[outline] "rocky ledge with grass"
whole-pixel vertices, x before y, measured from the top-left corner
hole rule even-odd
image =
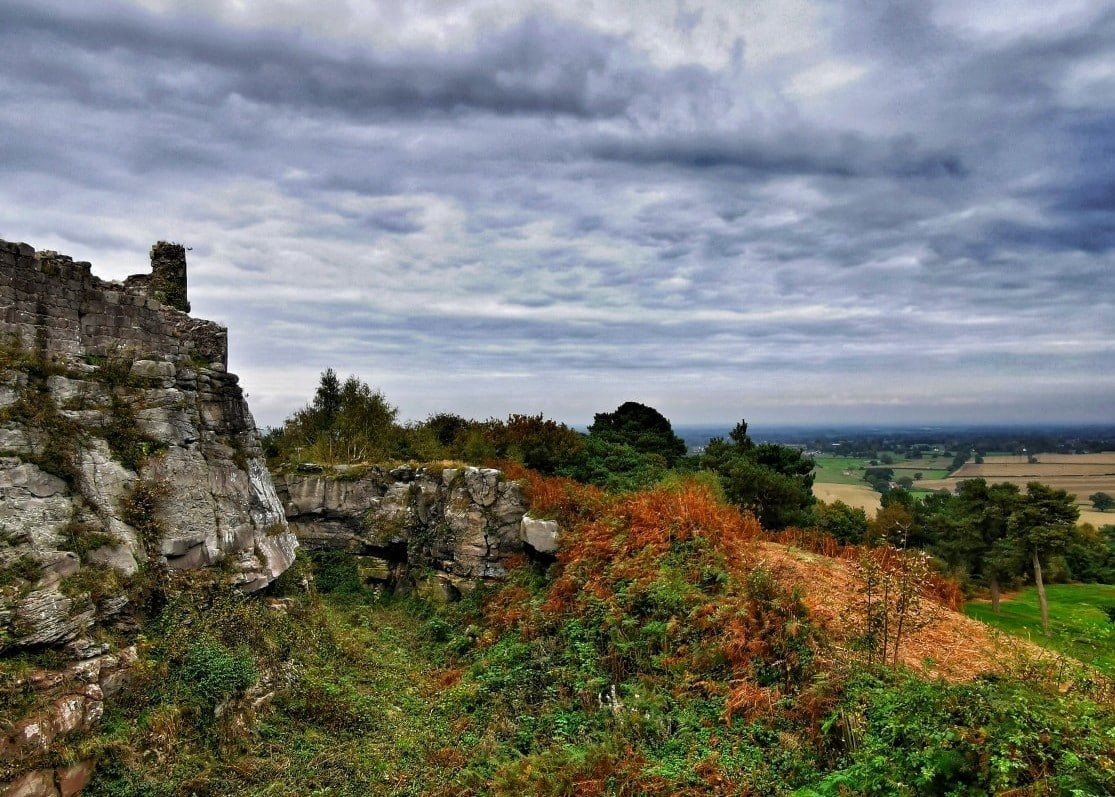
[[[220,325],[188,315],[184,246],[160,242],[151,249],[152,272],[111,283],[92,275],[90,265],[53,252],[0,241],[0,665],[0,714],[0,794],[57,794],[71,789],[77,775],[63,767],[36,769],[35,762],[47,762],[53,739],[97,721],[104,696],[116,688],[131,656],[126,645],[136,602],[171,583],[176,572],[210,568],[232,588],[253,592],[273,582],[293,561],[297,545],[265,465],[255,427],[236,376],[227,372],[226,330]]]

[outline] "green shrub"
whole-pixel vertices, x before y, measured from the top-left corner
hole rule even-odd
[[[241,693],[257,680],[258,675],[252,657],[245,652],[234,652],[211,640],[199,640],[191,644],[180,669],[177,674],[186,693],[190,698],[205,706],[214,706],[225,700]]]
[[[847,724],[852,748],[844,753],[842,765],[813,788],[802,790],[799,795],[977,795],[1007,793],[1108,794],[1115,790],[1115,741],[1108,731],[1114,726],[1110,710],[1073,695],[1045,694],[1029,685],[1000,678],[955,685],[927,682],[908,674],[888,675],[859,675],[849,682],[844,703],[830,721]]]
[[[117,460],[128,469],[137,473],[149,457],[166,448],[167,443],[153,440],[140,432],[132,403],[126,398],[113,394],[108,411],[108,420],[103,429],[104,437]]]
[[[139,532],[144,549],[149,557],[156,558],[161,555],[161,544],[166,531],[157,514],[168,492],[169,486],[165,481],[141,478],[134,483],[131,493],[122,501],[122,516],[125,521]]]
[[[88,553],[104,546],[119,545],[122,541],[114,535],[105,532],[101,525],[77,520],[73,520],[63,529],[64,544],[69,546],[69,549],[78,554],[82,562],[86,561]]]
[[[9,418],[20,421],[42,433],[42,442],[35,447],[27,458],[41,469],[64,480],[73,488],[80,482],[80,470],[78,462],[78,446],[85,437],[85,433],[78,424],[60,414],[44,384],[30,383],[22,389],[17,401],[5,408],[3,413]]]

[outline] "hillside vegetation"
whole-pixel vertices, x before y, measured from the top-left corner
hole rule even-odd
[[[548,568],[523,560],[504,584],[475,590],[459,603],[435,607],[404,599],[382,599],[362,590],[353,564],[337,556],[321,562],[317,576],[330,593],[303,592],[304,573],[288,573],[270,602],[195,591],[169,601],[149,629],[141,677],[107,720],[105,733],[83,745],[103,758],[90,794],[120,795],[314,794],[329,795],[580,795],[879,794],[1108,793],[1115,788],[1115,745],[1108,684],[1093,673],[984,638],[987,649],[967,662],[924,661],[929,650],[973,649],[969,622],[928,598],[947,587],[926,579],[903,591],[901,579],[919,572],[899,551],[839,549],[837,559],[768,540],[753,517],[721,502],[706,482],[690,480],[618,496],[574,481],[515,472],[527,482],[535,512],[560,520],[564,535],[559,559]]]
[[[248,597],[173,578],[150,601],[134,678],[95,737],[63,739],[54,752],[59,761],[99,759],[90,794],[117,797],[237,795],[646,795],[1096,795],[1115,792],[1115,692],[1106,676],[1080,662],[1000,634],[959,613],[965,591],[1073,568],[1103,575],[1114,561],[1107,536],[1079,537],[1070,498],[1048,488],[972,483],[959,494],[917,501],[905,490],[887,491],[875,516],[841,503],[814,502],[814,461],[797,448],[751,441],[745,422],[690,456],[661,413],[633,401],[597,415],[586,435],[537,415],[475,421],[446,413],[403,426],[384,397],[353,377],[343,382],[327,370],[312,403],[266,437],[271,463],[280,472],[319,462],[347,479],[354,463],[431,459],[496,463],[527,492],[533,517],[558,521],[561,533],[557,556],[523,556],[509,563],[507,579],[476,584],[459,602],[432,604],[367,588],[354,558],[341,551],[305,556],[262,596]]]
[[[964,607],[967,614],[997,628],[1092,665],[1110,676],[1115,674],[1115,586],[1094,584],[1059,584],[1047,586],[1052,622],[1052,636],[1047,638],[1041,634],[1040,604],[1035,589],[1030,587],[1002,600],[999,613],[994,612],[989,602],[980,600],[970,602]]]

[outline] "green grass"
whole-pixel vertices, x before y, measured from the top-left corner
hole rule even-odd
[[[1011,599],[1002,599],[1000,616],[992,613],[990,602],[983,600],[969,602],[965,607],[965,613],[1005,632],[1028,639],[1035,643],[1085,662],[1111,675],[1115,675],[1115,624],[1110,621],[1102,607],[1115,605],[1115,586],[1107,585],[1076,584],[1047,586],[1052,636],[1048,639],[1041,634],[1040,611],[1035,587],[1026,588]]]
[[[103,761],[88,794],[127,797],[167,797],[192,794],[255,795],[415,795],[423,793],[422,784],[437,783],[453,758],[457,736],[449,724],[456,718],[436,680],[442,663],[423,635],[424,619],[416,605],[407,602],[382,604],[344,595],[327,597],[317,609],[302,609],[296,622],[309,625],[295,644],[292,683],[250,729],[234,728],[231,733],[184,729],[176,705],[143,706],[138,720],[119,708],[107,717],[101,738],[108,750],[146,748],[152,744],[141,729],[160,723],[173,726],[180,739],[159,754],[173,757],[174,767],[138,765],[127,756],[111,754]],[[200,728],[220,725],[212,719],[203,719]]]
[[[856,457],[816,457],[815,483],[866,484],[862,479],[863,469],[866,464],[866,460]],[[851,472],[853,475],[845,475],[845,471]]]

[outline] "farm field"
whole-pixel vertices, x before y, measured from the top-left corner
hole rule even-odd
[[[1087,497],[1096,492],[1105,492],[1115,496],[1115,451],[1095,454],[1066,455],[1062,454],[1036,454],[1037,463],[1028,463],[1025,456],[1002,455],[986,457],[983,464],[965,464],[950,477],[918,482],[917,488],[932,490],[944,489],[952,490],[960,480],[982,477],[989,482],[1012,482],[1024,488],[1028,482],[1037,481],[1057,489],[1062,489],[1074,495],[1081,508],[1081,522],[1089,522],[1095,525],[1115,524],[1115,512],[1101,513],[1093,511]]]
[[[994,615],[988,600],[970,601],[965,606],[965,613],[998,629],[1077,659],[1109,674],[1115,674],[1115,623],[1111,622],[1103,607],[1115,605],[1115,585],[1057,584],[1046,586],[1053,637],[1048,639],[1041,634],[1040,612],[1035,588],[1029,587],[1001,602],[1001,615]]]
[[[867,459],[856,457],[817,457],[813,493],[817,499],[829,503],[839,500],[851,506],[861,508],[871,517],[881,507],[881,496],[864,481],[863,475],[865,467],[883,467],[893,469],[896,479],[906,476],[912,477],[919,472],[924,478],[916,481],[914,491],[918,495],[927,495],[939,487],[925,487],[939,484],[949,473],[947,467],[951,460],[938,457],[924,458],[920,460],[899,460],[893,465],[870,466]]]
[[[839,500],[850,506],[863,509],[871,519],[881,506],[881,495],[865,484],[815,483],[813,487],[813,494],[818,500],[830,503]]]
[[[1080,512],[1079,523],[1088,523],[1098,528],[1107,525],[1115,525],[1115,511],[1099,512],[1094,509],[1090,508],[1081,508]]]
[[[896,458],[896,461],[890,465],[883,465],[881,466],[894,468],[896,472],[900,470],[919,471],[926,473],[942,471],[948,473],[950,469],[952,462],[951,458],[933,457],[924,457],[921,459],[908,459]]]
[[[862,476],[867,460],[854,457],[816,457],[815,483],[836,484],[864,484]]]
[[[1026,455],[988,455],[982,464],[967,463],[951,475],[948,470],[949,460],[939,457],[932,457],[919,460],[899,460],[890,465],[879,465],[893,469],[896,479],[921,473],[924,477],[914,483],[913,491],[919,498],[940,490],[953,491],[958,483],[964,479],[983,478],[990,482],[1013,482],[1023,489],[1028,482],[1037,481],[1057,489],[1063,489],[1074,495],[1081,511],[1080,522],[1096,526],[1115,525],[1115,511],[1101,513],[1092,509],[1088,496],[1099,491],[1115,495],[1115,451],[1095,454],[1036,454],[1037,463],[1029,463]],[[813,493],[820,500],[828,502],[837,500],[864,509],[870,516],[880,507],[880,496],[863,481],[863,469],[868,466],[868,460],[856,457],[817,457]]]
[[[908,461],[899,464],[882,466],[892,469],[896,479],[906,476],[914,477],[918,473],[922,473],[922,479],[915,480],[919,483],[924,480],[938,480],[947,478],[950,472],[947,468],[935,469],[931,469],[924,466],[911,464],[917,461]]]

